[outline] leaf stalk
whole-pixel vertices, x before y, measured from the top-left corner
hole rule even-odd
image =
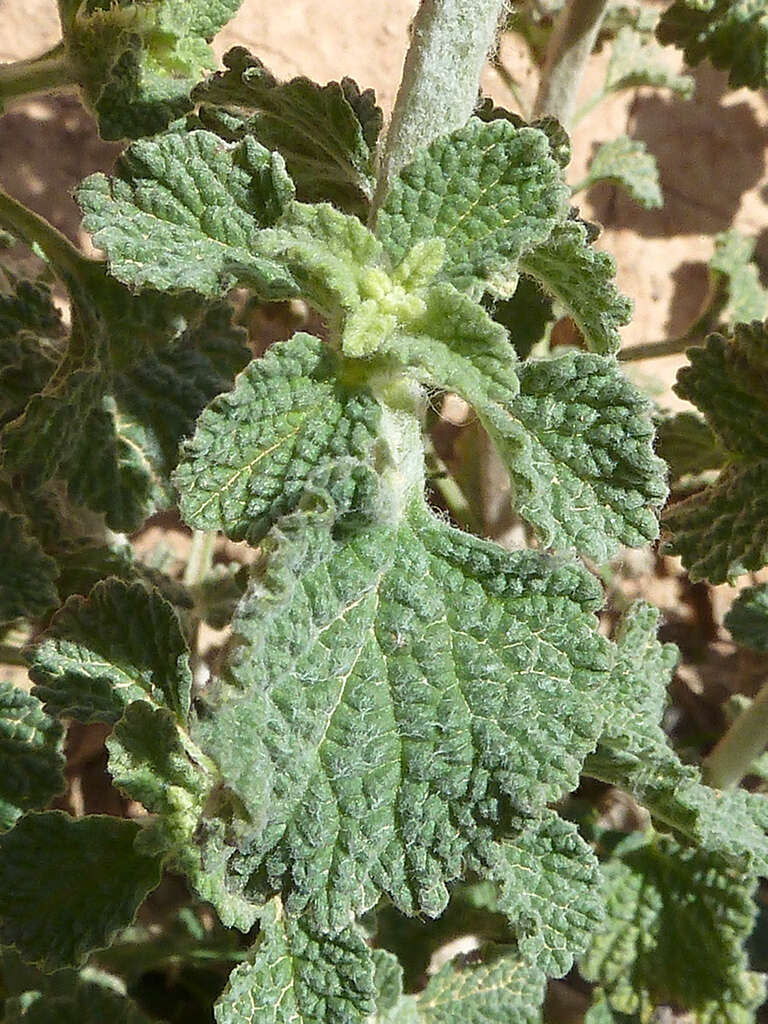
[[[768,747],[768,682],[766,682],[752,703],[740,714],[703,762],[702,767],[703,778],[708,785],[718,789],[728,789],[736,787],[748,772],[753,762]]]
[[[63,43],[59,43],[49,51],[37,57],[11,63],[0,65],[0,111],[11,101],[33,94],[51,92],[77,84],[73,69]]]
[[[29,245],[36,245],[59,273],[66,278],[82,279],[83,273],[94,264],[78,250],[68,238],[46,220],[25,206],[0,188],[0,224]]]
[[[541,81],[534,106],[534,115],[539,116],[554,116],[567,128],[572,121],[579,87],[587,61],[592,51],[608,5],[608,0],[572,0],[561,13],[555,25],[548,49]]]

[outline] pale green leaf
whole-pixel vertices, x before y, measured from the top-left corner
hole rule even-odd
[[[589,353],[571,352],[549,360],[530,360],[515,367],[515,355],[500,330],[471,300],[447,286],[432,288],[425,317],[413,324],[418,336],[401,336],[389,346],[428,383],[456,391],[472,405],[497,448],[512,480],[515,509],[535,528],[545,546],[578,551],[598,560],[609,558],[621,544],[639,546],[658,535],[656,512],[666,497],[663,463],[653,453],[653,432],[649,403],[610,360]]]
[[[616,1011],[649,1019],[657,1007],[671,1004],[683,1011],[690,1011],[701,1024],[753,1024],[754,1013],[765,997],[765,978],[749,971],[744,944],[752,929],[756,913],[754,901],[755,878],[730,870],[706,852],[682,849],[672,840],[659,838],[615,858],[603,866],[604,890],[608,911],[607,920],[594,935],[591,947],[579,966],[583,976],[602,985],[609,1005]]]
[[[658,208],[663,205],[663,200],[656,161],[652,154],[648,153],[644,142],[632,139],[624,134],[614,139],[601,144],[591,161],[587,176],[579,186],[587,188],[598,182],[607,182],[620,186],[626,190],[633,199],[646,209]]]
[[[347,212],[364,215],[375,186],[373,155],[382,120],[381,110],[376,106],[372,90],[361,91],[351,79],[319,85],[304,76],[279,83],[260,60],[240,46],[224,55],[225,71],[212,76],[195,90],[194,97],[199,103],[218,105],[243,117],[242,132],[251,134],[268,149],[279,151],[296,186],[298,198],[304,202],[327,201]],[[206,122],[205,108],[200,117]]]
[[[506,804],[532,814],[574,786],[582,762],[602,728],[600,686],[610,662],[610,651],[595,631],[593,611],[601,601],[598,586],[579,566],[557,563],[534,551],[511,553],[451,529],[433,518],[419,500],[399,524],[373,526],[336,540],[328,526],[304,513],[284,518],[264,543],[264,561],[233,625],[243,639],[230,668],[229,681],[210,693],[210,706],[192,735],[216,764],[246,819],[232,822],[228,873],[232,890],[260,900],[280,889],[290,914],[305,913],[321,927],[337,929],[373,903],[383,890],[404,913],[440,914],[447,902],[446,883],[461,875],[470,845],[475,859],[492,857]]]
[[[768,85],[768,12],[763,0],[676,0],[663,13],[657,29],[657,37],[663,44],[673,44],[683,50],[687,63],[695,65],[708,58],[716,68],[729,71],[729,83],[733,89],[742,86],[759,89]]]
[[[735,869],[768,875],[768,797],[740,789],[723,792],[703,785],[699,769],[681,762],[660,725],[667,701],[667,687],[678,655],[673,645],[662,645],[655,639],[659,611],[641,602],[629,609],[617,637],[618,656],[612,679],[605,728],[594,753],[587,756],[584,772],[626,790],[651,812],[659,828],[670,828]]]
[[[547,977],[538,966],[528,962],[512,947],[488,945],[481,948],[479,963],[474,956],[467,963],[458,958],[441,969],[430,981],[417,1000],[419,1015],[418,1020],[424,1024],[539,1024]]]
[[[608,253],[594,248],[588,226],[576,219],[556,226],[549,238],[526,252],[520,260],[520,269],[538,282],[545,292],[553,297],[563,312],[572,318],[580,330],[589,349],[602,354],[612,354],[618,350],[621,341],[618,328],[630,322],[633,308],[632,301],[617,290],[615,283],[615,262]]]
[[[61,608],[31,655],[30,675],[36,685],[34,691],[53,713],[86,722],[115,722],[131,702],[143,699],[172,711],[179,722],[185,722],[189,709],[191,678],[188,648],[174,609],[154,590],[112,578],[99,583],[86,598],[74,596]]]
[[[206,72],[215,66],[214,56],[208,44],[215,34],[238,10],[239,0],[133,0],[111,5],[100,0],[87,0],[62,18],[67,55],[87,100],[98,116],[101,135],[107,139],[135,138],[160,132],[175,118],[191,108],[190,91]]]
[[[606,92],[617,92],[624,89],[646,86],[669,89],[684,99],[691,98],[695,89],[694,79],[689,75],[675,73],[663,49],[652,40],[648,40],[641,34],[627,26],[620,29],[613,42],[611,56],[606,76],[605,87]]]
[[[302,921],[287,917],[277,899],[267,905],[260,915],[261,932],[247,962],[235,968],[223,993],[215,1007],[216,1024],[366,1024],[374,1008],[373,960],[371,951],[360,934],[350,927],[332,937],[313,932]]]
[[[64,789],[63,767],[65,762],[61,752],[63,744],[63,729],[60,723],[46,714],[37,699],[10,683],[0,681],[0,830],[10,828],[19,816],[27,810],[44,808],[54,796]]]
[[[562,184],[560,167],[551,155],[548,137],[536,128],[518,128],[503,118],[486,123],[473,117],[466,126],[451,134],[437,139],[428,149],[420,152],[395,180],[378,215],[376,230],[394,264],[400,263],[417,241],[436,238],[445,242],[446,261],[441,273],[444,279],[479,299],[485,290],[504,297],[515,292],[518,264],[523,253],[547,239],[556,223],[567,215],[567,188]]]
[[[756,240],[740,235],[737,231],[730,230],[715,236],[715,251],[708,264],[717,284],[718,279],[724,279],[727,291],[727,304],[723,313],[730,324],[765,318],[768,313],[768,291],[760,284],[759,271],[753,260]]]
[[[141,827],[127,820],[95,815],[75,820],[59,810],[24,815],[11,830],[0,836],[0,942],[16,946],[24,959],[41,965],[46,971],[80,964],[92,950],[107,947],[117,931],[131,923],[143,898],[160,883],[161,861],[138,853],[133,846]]]
[[[706,579],[717,584],[768,564],[768,420],[768,397],[762,382],[768,366],[768,329],[762,323],[738,324],[731,339],[718,334],[709,335],[705,347],[688,349],[690,364],[679,371],[675,391],[700,409],[725,452],[724,468],[714,483],[670,508],[665,512],[665,524],[670,534],[665,550],[681,556],[692,580]]]
[[[0,623],[6,623],[20,617],[38,618],[57,605],[59,600],[56,584],[59,571],[55,561],[46,554],[37,539],[31,534],[28,524],[22,516],[11,514],[0,506],[0,556],[3,568],[0,577]]]
[[[371,462],[379,418],[379,405],[368,392],[344,385],[344,363],[319,339],[300,333],[289,341],[277,343],[262,359],[252,361],[238,379],[234,391],[216,398],[200,417],[194,436],[184,447],[182,460],[174,479],[181,496],[180,507],[184,520],[200,530],[223,530],[229,537],[257,542],[280,516],[294,510],[305,489],[308,478],[355,460]]]
[[[94,234],[94,244],[106,251],[112,273],[131,287],[153,287],[165,290],[191,289],[210,296],[223,294],[239,281],[250,285],[265,299],[286,298],[296,293],[295,284],[280,265],[260,253],[260,232],[275,223],[294,194],[281,157],[268,151],[250,137],[231,146],[210,132],[198,131],[186,133],[170,133],[150,141],[135,142],[117,161],[115,178],[97,174],[85,179],[77,194],[85,215],[84,224]]]
[[[724,623],[737,644],[762,652],[768,652],[768,585],[760,584],[741,591],[726,615]]]
[[[720,469],[727,457],[704,418],[692,410],[678,413],[660,416],[657,421],[657,452],[667,464],[671,481],[677,481],[688,475],[699,475],[708,471]]]

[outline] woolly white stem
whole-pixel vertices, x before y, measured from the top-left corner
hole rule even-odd
[[[535,116],[550,115],[556,117],[567,129],[573,116],[578,90],[586,63],[592,51],[608,4],[608,0],[571,0],[558,17],[550,42],[544,69],[534,108]]]

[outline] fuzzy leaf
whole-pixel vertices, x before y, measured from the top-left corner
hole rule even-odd
[[[61,753],[63,742],[63,728],[59,722],[46,715],[37,699],[10,683],[2,682],[0,686],[0,831],[10,828],[19,816],[27,810],[44,808],[54,796],[64,789],[64,759]]]
[[[0,552],[2,556],[3,570],[0,579],[0,623],[6,623],[20,617],[39,618],[60,602],[55,582],[60,572],[54,560],[45,554],[37,539],[31,534],[24,518],[10,513],[0,507]]]
[[[765,318],[768,313],[768,291],[761,285],[757,266],[752,262],[755,248],[755,240],[744,237],[732,229],[715,236],[715,251],[709,263],[710,270],[716,280],[723,279],[726,284],[728,299],[724,315],[730,324],[751,322],[753,320]]]
[[[762,652],[768,652],[768,585],[762,584],[742,590],[725,616],[724,624],[737,644]]]
[[[134,842],[141,828],[134,821],[94,815],[75,820],[59,810],[24,815],[11,830],[0,836],[0,942],[16,946],[23,958],[48,970],[79,965],[92,950],[107,947],[118,930],[129,925],[145,896],[160,883],[161,863],[134,850]]]
[[[428,149],[420,152],[395,180],[378,215],[377,232],[394,264],[400,263],[416,242],[436,238],[445,242],[446,261],[441,273],[444,279],[479,299],[485,290],[500,296],[510,296],[516,288],[518,260],[532,247],[545,241],[558,221],[567,214],[567,191],[561,180],[560,167],[552,157],[547,136],[536,128],[517,128],[503,118],[486,123],[473,117],[464,128],[436,140]]]
[[[52,335],[57,334],[61,328],[61,317],[53,303],[50,288],[40,282],[19,279],[9,275],[13,289],[7,292],[0,292],[0,340],[10,338],[22,331]]]
[[[320,339],[300,333],[289,341],[275,344],[263,359],[252,361],[240,377],[233,392],[218,397],[200,417],[194,437],[187,444],[174,480],[181,494],[180,508],[184,520],[200,530],[222,529],[231,539],[258,542],[280,515],[294,510],[306,487],[307,477],[358,461],[371,461],[380,407],[368,393],[346,388],[343,383],[343,364]]]
[[[684,99],[691,98],[695,89],[695,82],[691,76],[678,74],[672,70],[662,48],[652,40],[648,41],[639,33],[627,26],[620,29],[612,45],[612,52],[606,77],[605,88],[607,92],[617,92],[624,89],[646,86],[657,88],[668,88]]]
[[[188,651],[175,610],[154,590],[111,578],[96,585],[87,598],[73,597],[60,610],[32,654],[30,675],[36,685],[33,691],[56,714],[86,722],[115,722],[133,700],[150,700],[154,705],[170,709],[181,724],[188,715],[192,679]]]
[[[191,860],[194,854],[184,849],[191,841],[205,799],[213,784],[203,765],[199,761],[193,761],[185,748],[183,736],[173,715],[167,708],[155,707],[143,700],[138,700],[128,706],[106,742],[109,753],[108,768],[116,786],[132,799],[138,801],[150,812],[159,816],[158,821],[151,830],[144,830],[137,847],[147,852],[175,852],[183,867],[185,857]]]
[[[726,453],[724,468],[715,482],[687,499],[671,506],[665,514],[665,524],[671,535],[665,550],[681,556],[692,580],[708,579],[715,584],[730,580],[747,571],[759,569],[768,562],[768,492],[765,485],[768,475],[768,398],[762,383],[768,364],[768,327],[758,322],[736,325],[734,336],[728,339],[718,334],[709,335],[705,347],[687,350],[690,364],[679,371],[675,391],[700,409]]]
[[[547,978],[539,967],[526,961],[511,947],[487,945],[480,952],[480,962],[463,962],[461,957],[442,968],[430,981],[426,988],[417,998],[418,1020],[424,1024],[537,1024],[541,1019],[541,1010]]]
[[[113,274],[129,287],[154,287],[163,290],[191,289],[207,296],[222,295],[238,282],[247,283],[265,299],[281,299],[295,294],[295,284],[280,265],[260,254],[260,231],[274,224],[293,197],[293,187],[281,157],[266,150],[250,137],[230,146],[210,132],[196,131],[185,133],[170,133],[152,140],[134,143],[118,160],[114,179],[97,174],[85,179],[77,194],[85,214],[84,225],[94,234],[94,244],[106,251]]]
[[[658,610],[639,602],[629,610],[617,637],[618,657],[612,677],[610,706],[606,710],[606,727],[594,753],[587,757],[584,772],[626,790],[650,811],[659,827],[671,828],[732,868],[768,875],[768,797],[740,789],[722,792],[703,785],[699,769],[682,763],[669,743],[661,726],[669,680],[678,655],[673,645],[661,645],[656,639]]]
[[[235,655],[228,683],[211,696],[213,712],[202,715],[194,739],[218,766],[245,817],[231,826],[230,887],[257,900],[282,889],[288,914],[306,913],[319,927],[337,930],[385,891],[404,913],[439,914],[447,903],[446,883],[460,875],[470,846],[476,864],[496,856],[495,834],[504,803],[534,813],[574,785],[582,760],[601,728],[600,685],[611,655],[594,629],[593,611],[600,599],[596,585],[578,566],[553,563],[535,551],[510,554],[435,521],[419,500],[399,525],[378,525],[335,541],[328,526],[302,512],[285,518],[265,541],[265,561],[234,622],[244,644]]]
[[[757,90],[768,85],[768,13],[762,0],[676,0],[662,14],[657,30],[657,37],[663,44],[673,44],[683,50],[687,63],[696,65],[708,58],[716,68],[729,71],[729,84],[733,89],[744,85]]]
[[[701,1024],[714,1024],[725,1020],[738,1024],[750,1024],[766,993],[763,976],[750,972],[743,946],[752,929],[757,909],[752,899],[756,879],[733,872],[704,851],[684,850],[671,840],[661,838],[613,859],[603,866],[604,888],[609,918],[594,935],[592,945],[579,966],[584,977],[602,985],[611,1008],[649,1020],[655,1008],[667,1004],[692,1012]]]
[[[603,354],[614,354],[620,346],[619,327],[630,322],[633,306],[631,301],[619,292],[615,285],[615,262],[608,253],[594,249],[587,224],[574,220],[557,226],[548,239],[527,252],[520,261],[520,269],[537,281],[546,293],[551,295],[576,324],[581,332],[588,348],[592,351]]]
[[[656,161],[652,154],[648,153],[644,142],[631,139],[627,136],[623,135],[600,145],[592,159],[587,176],[581,187],[587,188],[598,182],[606,181],[624,188],[634,200],[647,209],[658,208],[663,205],[663,200]]]
[[[242,47],[235,47],[224,56],[225,72],[215,74],[195,90],[194,97],[199,103],[219,105],[243,115],[243,132],[251,134],[268,149],[279,151],[296,186],[298,198],[304,202],[328,201],[346,212],[364,215],[375,186],[373,154],[382,123],[382,111],[376,106],[372,90],[361,91],[351,79],[319,85],[302,76],[279,83],[261,62]]]
[[[668,465],[671,480],[676,481],[687,475],[699,475],[707,471],[720,469],[726,459],[726,455],[706,421],[695,412],[686,411],[660,418],[657,424],[657,452]]]
[[[287,917],[278,900],[272,900],[261,914],[261,932],[247,962],[235,968],[223,993],[215,1007],[216,1024],[335,1024],[365,1024],[374,1008],[373,962],[372,953],[361,936],[350,927],[333,937],[318,935],[307,929],[304,923]]]
[[[190,92],[206,71],[215,66],[214,56],[208,44],[216,33],[237,11],[240,0],[135,0],[113,5],[99,0],[87,0],[62,19],[68,57],[88,101],[97,114],[102,137],[108,139],[136,138],[161,132],[172,120],[191,108]]]
[[[563,550],[576,550],[600,561],[610,557],[622,543],[638,547],[658,534],[655,511],[666,497],[663,463],[652,452],[653,430],[647,401],[612,362],[596,355],[575,351],[549,360],[530,360],[514,368],[514,356],[501,331],[471,301],[448,286],[432,288],[425,317],[414,324],[419,336],[401,336],[390,347],[428,383],[454,390],[471,404],[495,444],[512,479],[515,508],[534,526],[544,545]]]

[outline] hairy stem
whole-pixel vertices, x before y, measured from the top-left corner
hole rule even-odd
[[[377,186],[371,209],[371,225],[395,175],[412,159],[416,150],[428,145],[437,137],[462,126],[471,115],[477,101],[480,74],[487,54],[493,43],[500,14],[505,6],[504,0],[421,0],[412,28],[412,38],[405,60],[402,77],[384,147]]]
[[[0,188],[0,226],[4,227],[30,245],[37,245],[56,270],[65,277],[80,278],[93,261],[89,260],[60,232],[48,222]]]
[[[450,474],[447,468],[435,449],[433,444],[429,439],[425,442],[426,452],[426,463],[429,476],[429,483],[438,492],[446,507],[458,526],[475,534],[482,534],[482,525],[475,513],[469,501],[458,483]]]
[[[569,127],[574,111],[577,94],[586,63],[592,51],[608,4],[608,0],[572,0],[561,12],[552,35],[534,108],[534,114],[538,116],[550,115],[558,118],[565,127]]]
[[[696,347],[700,343],[686,335],[681,337],[660,341],[636,344],[623,349],[618,352],[617,357],[620,361],[628,362],[683,353],[692,347]]]
[[[727,789],[736,787],[748,772],[752,762],[768,747],[768,683],[765,683],[752,703],[737,717],[728,730],[703,762],[702,769],[704,779],[707,784],[718,789]]]
[[[59,43],[53,49],[38,57],[7,64],[0,65],[0,110],[10,101],[31,94],[54,91],[60,88],[75,85],[76,82],[71,65],[65,51],[63,44]]]
[[[210,531],[194,530],[190,552],[183,579],[185,586],[192,588],[204,582],[211,570],[216,537],[216,531]]]

